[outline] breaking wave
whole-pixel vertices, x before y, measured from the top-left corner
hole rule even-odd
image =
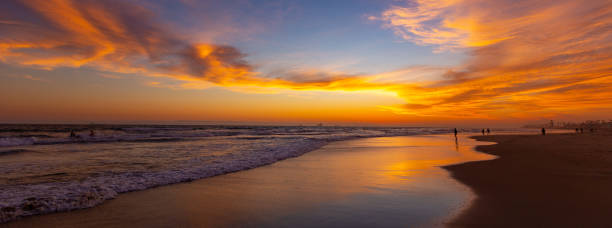
[[[450,129],[434,128],[361,128],[327,127],[196,127],[189,126],[163,127],[150,126],[99,128],[95,130],[97,134],[90,137],[86,128],[77,133],[78,138],[66,137],[69,127],[57,125],[58,131],[52,127],[41,136],[23,136],[24,130],[2,132],[0,140],[0,154],[15,154],[11,161],[0,161],[0,222],[7,222],[25,216],[92,207],[115,197],[121,193],[146,189],[158,186],[194,180],[257,167],[273,163],[280,160],[298,156],[321,147],[331,142],[356,138],[441,133],[447,133]],[[35,159],[23,152],[31,149],[37,151]]]

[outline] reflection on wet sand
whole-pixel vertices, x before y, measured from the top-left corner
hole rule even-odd
[[[177,226],[190,227],[213,226],[289,226],[293,227],[336,226],[430,226],[446,218],[465,203],[471,194],[467,188],[452,180],[440,166],[474,160],[490,159],[492,156],[472,151],[476,144],[486,144],[461,136],[455,138],[451,135],[390,137],[360,139],[333,143],[297,158],[285,160],[272,165],[183,184],[162,187],[123,195],[98,207],[84,210],[28,218],[6,225],[10,227],[43,225],[48,226],[79,227],[137,226],[158,227]]]

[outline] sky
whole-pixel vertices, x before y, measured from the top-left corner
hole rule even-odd
[[[612,107],[612,0],[379,0],[289,1],[105,0],[6,0],[0,2],[0,122],[7,123],[179,123],[310,124],[432,126],[513,126],[550,120],[579,121],[590,119],[611,119]]]

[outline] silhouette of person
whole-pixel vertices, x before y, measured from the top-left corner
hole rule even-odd
[[[456,135],[455,137],[455,146],[457,153],[459,150],[458,139]]]
[[[90,137],[94,137],[95,135],[94,131],[92,130],[90,130],[90,134],[89,135]]]
[[[490,130],[489,128],[486,129],[487,135],[489,135],[491,131]]]
[[[454,128],[454,136],[456,137],[458,133],[457,128]]]
[[[542,128],[541,130],[543,136],[544,134],[545,136],[546,132],[545,128]]]
[[[482,129],[482,134],[484,137],[485,133],[485,129]]]

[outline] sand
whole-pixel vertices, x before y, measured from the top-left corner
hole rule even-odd
[[[479,146],[476,149],[482,152],[500,156],[494,160],[472,162],[444,167],[451,172],[453,177],[471,188],[477,196],[470,206],[447,225],[451,227],[612,227],[612,134],[584,134],[519,135],[506,135],[478,136],[473,138],[482,141],[496,142],[499,144]]]

